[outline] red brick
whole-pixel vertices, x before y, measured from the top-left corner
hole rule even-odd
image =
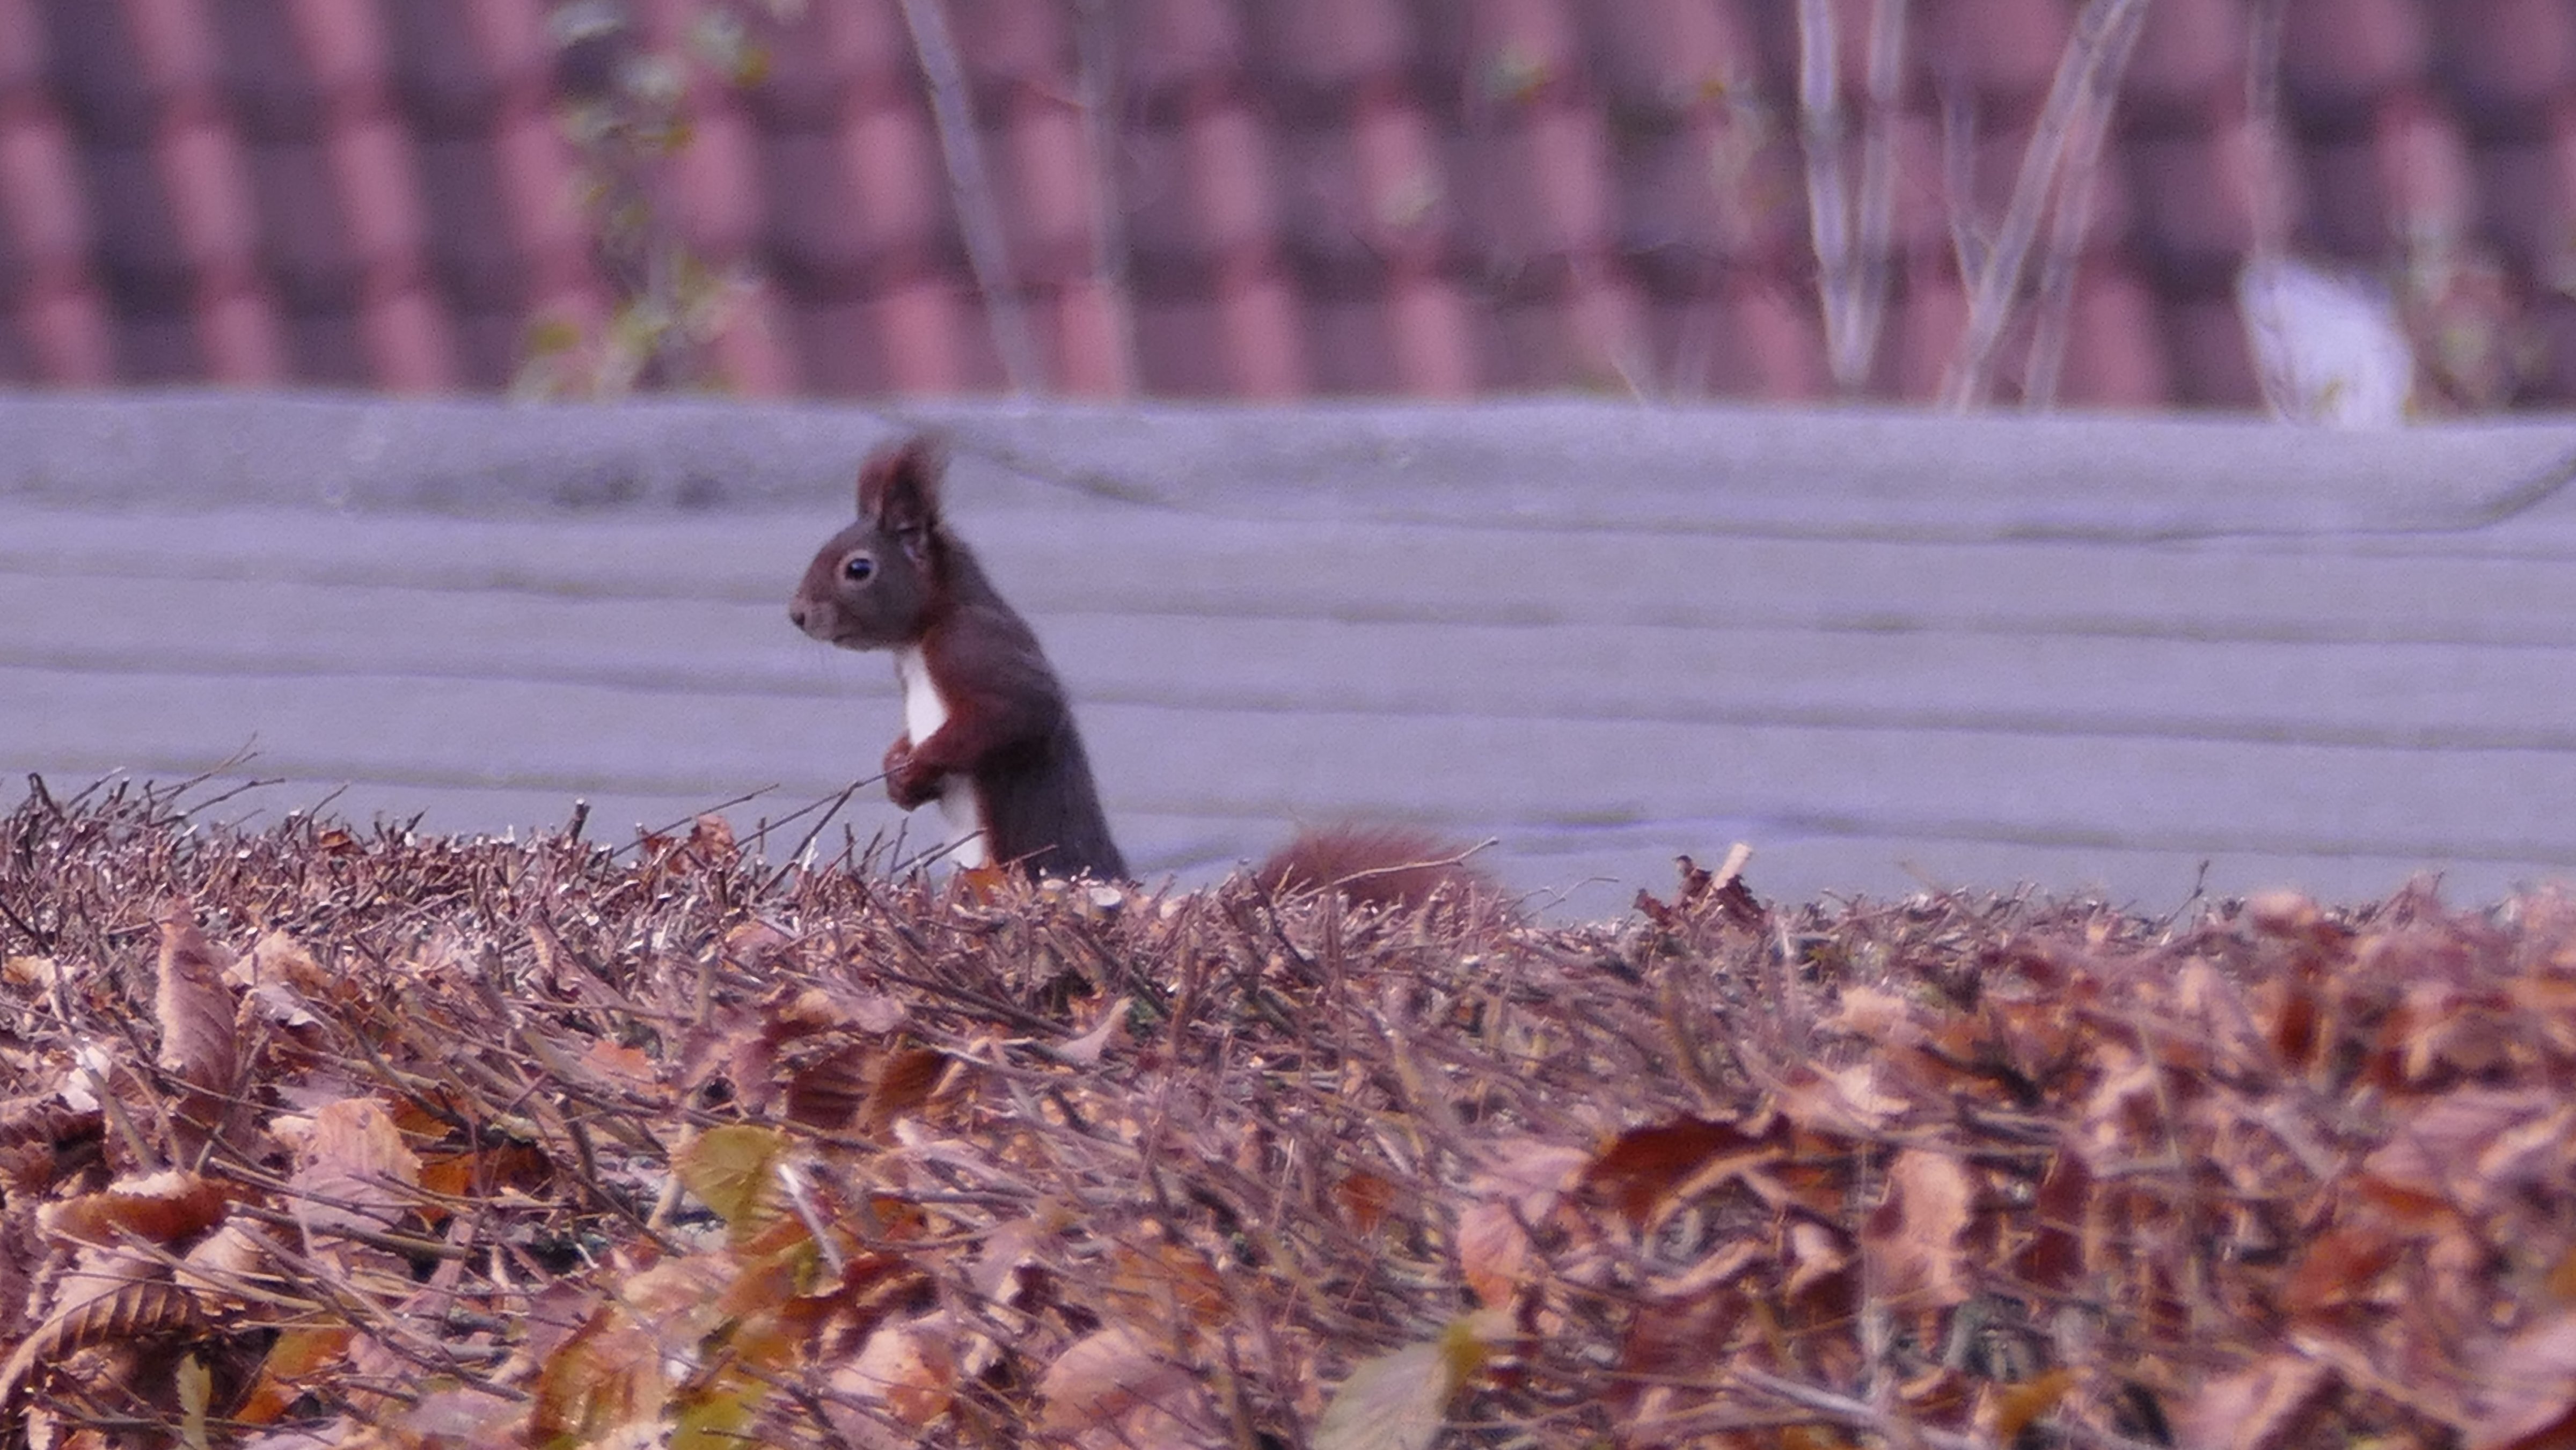
[[[2076,281],[2058,398],[2063,405],[2152,409],[2169,404],[2171,388],[2157,299],[2140,278],[2115,264],[2097,264],[2084,266]]]
[[[2538,376],[2529,383],[2526,402],[2563,408],[2576,398],[2576,303],[2562,296],[2546,296],[2533,307],[2526,321],[2540,342],[2542,361]]]
[[[209,381],[231,386],[272,386],[288,381],[287,348],[273,299],[246,278],[235,285],[205,290],[197,305],[199,343],[205,355]]]
[[[416,267],[424,239],[419,193],[407,137],[387,120],[338,127],[326,141],[332,176],[351,235],[352,250],[366,269]]]
[[[1991,112],[2012,116],[2034,112],[2049,90],[2072,31],[2072,9],[2062,0],[1933,0],[1921,6],[1913,25],[1927,67],[1947,85],[1966,88]],[[1848,37],[1865,29],[1863,17],[1848,11],[1841,27]]]
[[[1583,375],[1596,379],[1602,386],[1652,391],[1655,381],[1643,323],[1641,297],[1614,258],[1590,256],[1576,259],[1569,269],[1569,283],[1562,295],[1566,334],[1575,349],[1573,363]]]
[[[182,104],[202,104],[216,92],[221,65],[214,37],[199,0],[111,0],[123,10],[127,32],[135,46],[134,58],[163,109]]]
[[[7,107],[48,83],[52,58],[33,0],[0,0],[0,116],[5,116]]]
[[[1119,144],[1117,184],[1128,248],[1136,266],[1163,268],[1191,265],[1202,253],[1186,175],[1184,135],[1178,127],[1139,127],[1126,131]]]
[[[1308,298],[1300,313],[1310,366],[1309,387],[1321,396],[1380,395],[1394,392],[1390,330],[1383,300],[1373,291],[1342,291]]]
[[[1258,400],[1277,400],[1303,396],[1310,388],[1297,300],[1286,279],[1265,268],[1229,267],[1219,279],[1215,301],[1231,395]]]
[[[1587,13],[1597,34],[1598,79],[1606,92],[1628,106],[1688,111],[1720,103],[1728,92],[1759,86],[1760,65],[1757,50],[1732,7],[1703,0],[1594,0]]]
[[[870,310],[872,327],[888,363],[889,383],[898,392],[932,394],[960,391],[968,382],[961,336],[961,300],[955,285],[942,278],[902,279],[877,296]]]
[[[2526,275],[2541,277],[2576,275],[2568,266],[2576,257],[2576,231],[2570,228],[2569,198],[2560,191],[2560,178],[2547,141],[2480,147],[2473,158],[2477,173],[2476,189],[2482,204],[2480,230],[2505,250],[2511,267]]]
[[[789,322],[807,390],[827,396],[855,396],[882,393],[891,387],[891,379],[877,341],[874,302],[856,296],[833,293],[810,298],[792,312]]]
[[[1526,261],[1606,246],[1616,233],[1612,194],[1607,176],[1607,147],[1597,113],[1569,105],[1549,104],[1530,108],[1482,134],[1483,164],[1468,178],[1477,185],[1466,198],[1469,223],[1498,257]]]
[[[155,149],[178,235],[177,240],[193,267],[204,270],[249,266],[260,241],[248,170],[238,141],[229,128],[206,121],[168,127]]]
[[[682,214],[683,231],[691,246],[709,260],[730,264],[756,247],[766,231],[766,209],[761,189],[757,139],[741,106],[728,95],[709,86],[694,109],[692,142],[673,158],[671,177]]]
[[[1573,387],[1595,392],[1617,387],[1617,381],[1579,369],[1564,310],[1554,299],[1530,294],[1495,297],[1477,310],[1478,371],[1489,391],[1510,393]]]
[[[770,206],[766,221],[766,244],[801,294],[855,288],[873,252],[851,221],[859,212],[858,192],[838,137],[797,132],[772,138],[760,149]]]
[[[1189,194],[1195,211],[1200,245],[1217,259],[1266,254],[1277,243],[1278,221],[1271,189],[1273,175],[1265,136],[1248,107],[1226,104],[1192,117],[1183,137],[1189,171]]]
[[[2554,291],[2567,277],[2576,276],[2576,95],[2560,99],[2550,110],[2548,136],[2534,170],[2542,185],[2537,198],[2547,219],[2539,236],[2531,244],[2542,287]]]
[[[1228,0],[1135,0],[1133,11],[1122,9],[1121,56],[1127,81],[1138,99],[1151,102],[1167,93],[1230,86],[1240,80],[1245,42]]]
[[[2164,320],[2173,362],[2171,396],[2184,405],[2246,409],[2264,406],[2242,322],[2232,295],[2222,299],[2189,300],[2165,306]]]
[[[84,281],[32,288],[19,299],[17,315],[40,378],[50,386],[105,387],[116,380],[115,341],[103,297]]]
[[[1478,383],[1466,300],[1446,277],[1433,273],[1401,273],[1392,280],[1383,301],[1391,339],[1395,389],[1411,396],[1450,399],[1471,395]]]
[[[435,297],[417,285],[397,288],[368,298],[361,311],[360,330],[376,385],[392,392],[420,392],[452,389],[457,383],[457,359],[452,327]]]
[[[1811,302],[1778,280],[1747,273],[1731,281],[1722,295],[1721,362],[1712,375],[1727,391],[1772,401],[1796,401],[1826,396],[1830,390],[1821,325]]]
[[[1506,107],[1577,100],[1588,87],[1588,74],[1579,32],[1564,0],[1489,0],[1475,12],[1468,89]]]
[[[961,63],[976,86],[1011,85],[1058,89],[1068,86],[1074,71],[1070,4],[1065,0],[945,0],[951,31]]]
[[[2305,151],[2303,175],[2308,202],[2300,219],[2297,241],[2330,256],[2359,266],[2375,266],[2388,258],[2392,244],[2398,239],[2377,149],[2367,134],[2348,143],[2314,145]]]
[[[463,314],[516,305],[525,289],[517,220],[506,212],[500,164],[492,146],[480,137],[425,141],[414,153],[421,193],[427,251],[454,307]],[[320,265],[344,265],[337,252],[315,259]],[[342,231],[335,219],[330,228],[335,248]]]
[[[2576,86],[2576,17],[2565,0],[2447,0],[2427,13],[2442,35],[2448,75],[2468,112],[2506,123],[2545,108],[2555,97]]]
[[[2123,106],[2150,108],[2186,120],[2209,107],[2227,108],[2239,104],[2246,86],[2247,10],[2243,0],[2155,0],[2149,6],[2122,83]]]
[[[222,53],[226,101],[233,119],[251,146],[282,140],[309,140],[321,131],[325,112],[322,93],[304,59],[303,48],[284,6],[272,3],[249,4],[234,0],[210,10],[217,43]]]
[[[386,0],[383,39],[391,68],[390,81],[407,110],[425,129],[425,137],[486,132],[502,97],[501,82],[480,53],[467,7],[456,0]]]
[[[1939,398],[1953,365],[1968,319],[1968,299],[1955,274],[1921,262],[1910,269],[1890,316],[1885,344],[1890,358],[1895,395],[1908,400],[1926,402]],[[2015,376],[2010,367],[1997,365],[1994,375],[1999,379]]]
[[[785,397],[799,391],[799,370],[789,342],[783,300],[765,279],[754,278],[731,298],[727,324],[714,340],[712,348],[718,372],[727,390],[737,395],[761,398]]]
[[[1146,394],[1171,397],[1220,397],[1228,391],[1229,376],[1212,301],[1202,293],[1139,294],[1135,308],[1140,380]]]
[[[120,147],[92,149],[87,156],[87,191],[91,207],[96,266],[122,321],[141,315],[176,314],[184,307],[189,283],[187,259],[170,212],[169,197],[151,153],[143,147]],[[154,342],[155,357],[178,357],[179,345]]]
[[[105,146],[142,145],[158,112],[147,76],[137,62],[138,48],[130,34],[123,6],[113,0],[46,0],[39,8],[51,61],[51,92],[63,115],[86,141]]]
[[[1945,135],[1938,117],[1909,112],[1896,120],[1892,135],[1891,253],[1898,257],[1954,253],[1953,223],[1963,207],[1988,232],[2008,201],[2012,175],[2020,157],[2018,146],[1981,139],[1963,126],[1961,136]],[[1973,195],[1955,199],[1950,193],[1950,147],[1965,147],[1970,154],[1969,174],[1976,187]],[[1798,212],[1797,245],[1808,245],[1804,176],[1790,183],[1790,199],[1782,208]],[[1861,185],[1861,156],[1856,146],[1846,162],[1846,184],[1856,195]]]
[[[28,112],[0,124],[0,222],[10,227],[18,250],[41,286],[66,286],[86,268],[93,237],[89,209],[79,178],[72,140],[58,118],[48,109]]]
[[[1096,276],[1070,277],[1047,295],[1043,309],[1052,360],[1050,374],[1058,390],[1072,396],[1114,398],[1129,396],[1137,389],[1131,343],[1132,327],[1125,298]]]
[[[1366,106],[1356,117],[1349,139],[1358,192],[1356,222],[1358,233],[1381,256],[1416,255],[1442,252],[1457,217],[1449,183],[1428,117],[1403,101]]]
[[[848,222],[865,239],[872,254],[924,258],[935,240],[949,229],[946,175],[928,117],[906,106],[891,106],[851,114],[840,132],[841,157],[853,184],[858,212]]]
[[[2306,116],[2328,125],[2359,124],[2363,110],[2391,88],[2413,83],[2423,75],[2428,61],[2428,40],[2414,0],[2286,0],[2283,26],[2282,67],[2287,99]]]
[[[324,96],[326,106],[344,123],[364,119],[383,109],[390,100],[390,77],[385,38],[379,18],[370,0],[283,0],[314,82]]]
[[[457,5],[480,58],[500,88],[505,116],[552,109],[551,84],[554,50],[545,28],[544,0],[448,0]]]
[[[1103,183],[1093,175],[1083,115],[1076,105],[1034,93],[1013,107],[996,173],[997,198],[1005,215],[1015,221],[1011,257],[1023,281],[1058,283],[1091,271],[1096,264],[1093,236],[1095,189]]]
[[[589,223],[580,215],[574,194],[573,166],[567,145],[547,114],[523,113],[505,118],[494,136],[494,151],[505,212],[523,255],[534,265],[558,264],[566,255],[588,256]]]
[[[1399,0],[1300,0],[1294,4],[1250,7],[1255,54],[1296,86],[1345,95],[1391,83],[1414,57],[1414,43],[1410,22]]]
[[[2388,212],[2388,227],[2393,238],[2423,241],[2457,241],[2467,237],[2476,221],[2476,182],[2470,168],[2467,144],[2455,121],[2419,93],[2401,92],[2383,105],[2374,130],[2373,144]]]
[[[2262,220],[2254,208],[2257,196],[2283,199],[2285,180],[2275,184],[2259,159],[2269,153],[2252,126],[2240,126],[2229,132],[2210,136],[2132,143],[2126,158],[2128,178],[2136,193],[2134,238],[2170,271],[2196,274],[2204,287],[2230,275],[2255,244]]]

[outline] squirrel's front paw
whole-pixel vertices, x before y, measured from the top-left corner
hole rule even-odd
[[[914,762],[912,744],[908,737],[902,737],[889,747],[882,761],[888,798],[901,809],[909,811],[936,798],[940,792],[941,777],[938,773],[923,769]]]

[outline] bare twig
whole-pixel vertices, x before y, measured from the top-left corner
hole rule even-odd
[[[943,0],[902,0],[902,7],[928,91],[969,261],[984,299],[992,336],[1010,388],[1020,392],[1042,391],[1047,387],[1010,261],[995,190],[986,167],[968,83],[948,26]]]
[[[1989,394],[1998,349],[2016,303],[2028,257],[2049,204],[2059,193],[2077,116],[2093,95],[2111,96],[2129,51],[2119,37],[2140,19],[2149,0],[2088,0],[2076,23],[2023,156],[2007,211],[1982,268],[1969,281],[1969,317],[1942,391],[1944,406],[1964,410],[1981,405]]]
[[[1119,186],[1121,92],[1118,82],[1115,13],[1108,0],[1075,0],[1075,36],[1079,70],[1077,81],[1089,165],[1094,274],[1112,323],[1117,393],[1131,393],[1137,385],[1138,373],[1128,272],[1128,254],[1123,202]]]
[[[2052,407],[2071,325],[2073,294],[2085,237],[2092,221],[2094,187],[2100,171],[2100,156],[2114,108],[2114,98],[2106,88],[2091,87],[2074,123],[2075,134],[2065,156],[2053,218],[2050,243],[2042,268],[2033,342],[2024,377],[2024,405],[2030,409]],[[2105,62],[2105,72],[2114,77],[2124,72],[2146,14],[2143,5],[2129,11],[2109,42],[2115,52]]]
[[[1832,0],[1800,0],[1800,95],[1812,241],[1818,259],[1820,303],[1824,317],[1829,367],[1840,390],[1853,394],[1866,386],[1882,328],[1890,269],[1888,253],[1894,189],[1894,119],[1902,78],[1907,0],[1875,0],[1870,38],[1867,112],[1858,195],[1853,195],[1845,173],[1846,121],[1840,99],[1839,50]]]

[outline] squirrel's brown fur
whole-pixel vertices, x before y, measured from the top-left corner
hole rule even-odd
[[[1275,896],[1335,889],[1354,905],[1415,908],[1442,897],[1457,901],[1500,897],[1499,886],[1491,876],[1466,862],[1469,847],[1418,826],[1344,823],[1302,830],[1254,869],[1253,880]]]

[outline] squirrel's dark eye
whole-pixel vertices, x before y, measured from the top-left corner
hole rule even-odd
[[[850,555],[843,563],[842,572],[845,579],[852,582],[865,582],[870,579],[875,571],[875,564],[871,556],[863,553]]]

